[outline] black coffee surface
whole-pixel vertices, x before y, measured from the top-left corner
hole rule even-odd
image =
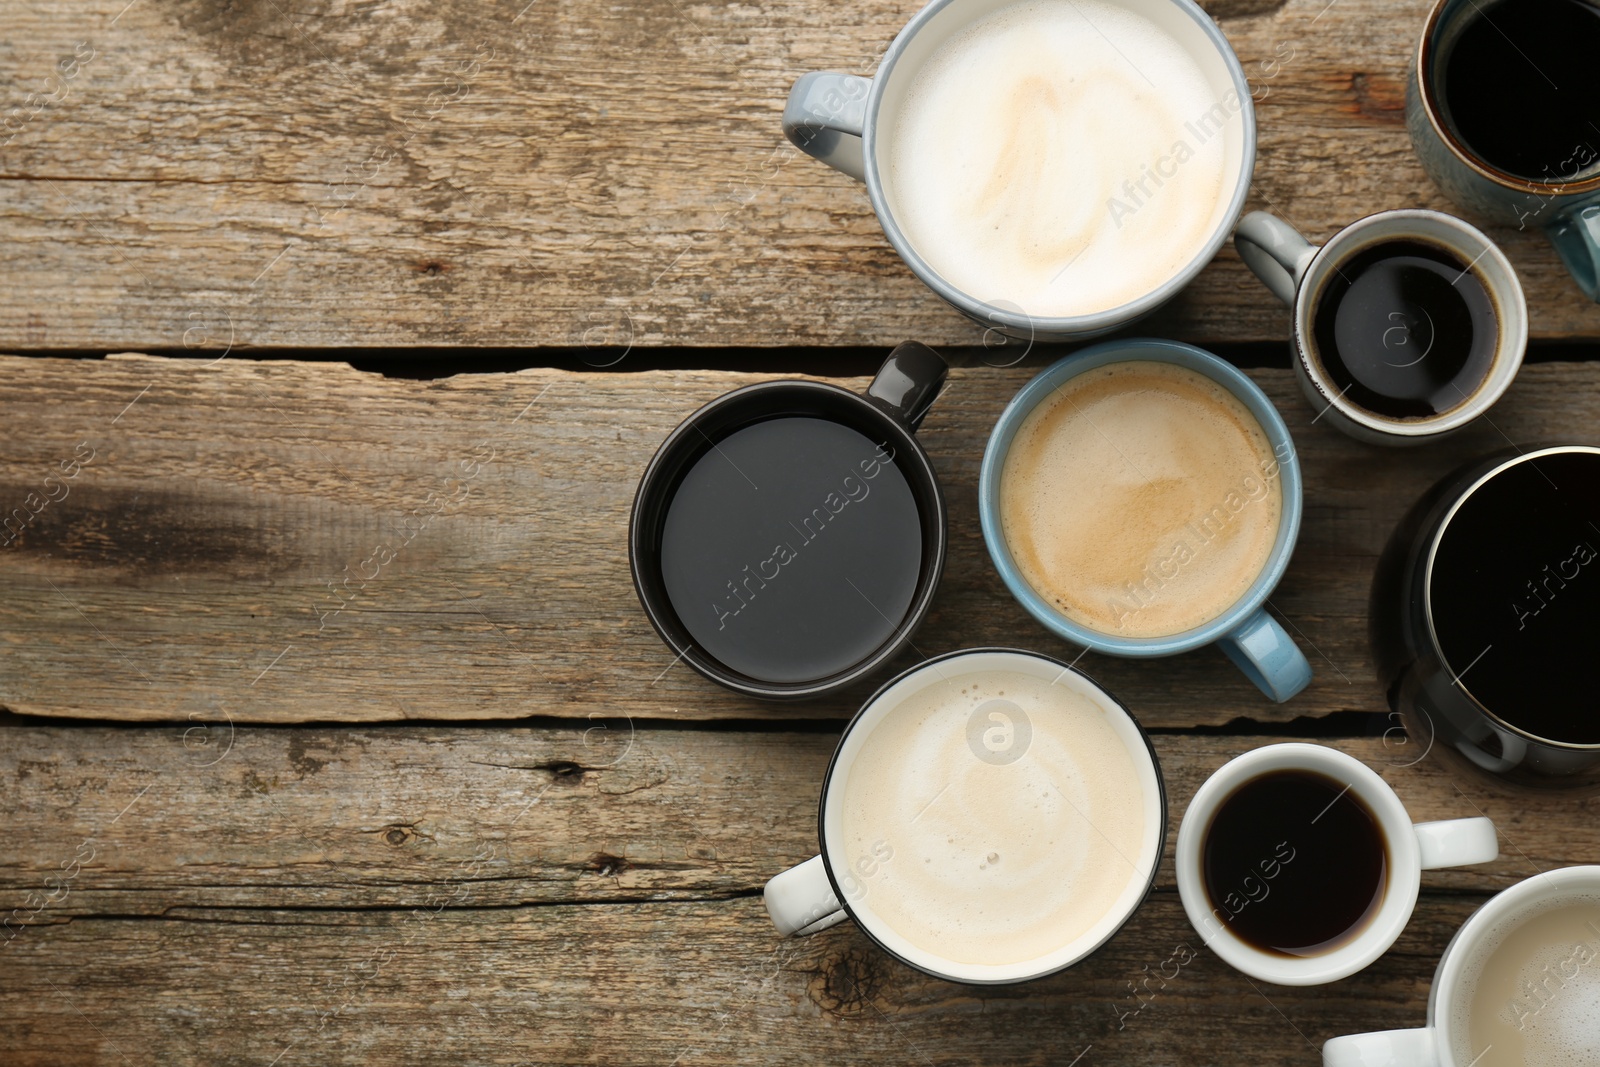
[[[1394,419],[1430,417],[1450,410],[1465,402],[1488,376],[1499,336],[1493,302],[1476,272],[1451,252],[1420,241],[1396,240],[1380,243],[1352,255],[1326,282],[1312,319],[1315,354],[1333,385],[1347,400],[1375,414]]]
[[[1447,664],[1465,690],[1499,718],[1538,737],[1573,744],[1600,744],[1600,705],[1596,704],[1594,674],[1600,650],[1600,454],[1568,453],[1527,460],[1500,473],[1469,497],[1446,526],[1435,554],[1429,596],[1435,634]]]
[[[916,498],[890,452],[850,427],[822,419],[788,416],[747,426],[716,442],[686,473],[666,513],[661,546],[661,566],[668,598],[700,649],[734,670],[766,682],[793,683],[823,678],[854,665],[888,640],[904,620],[915,592],[922,561],[921,523]]]
[[[1600,160],[1600,29],[1600,8],[1581,0],[1478,0],[1454,43],[1441,58],[1437,85],[1448,125],[1476,156],[1508,174],[1543,182],[1571,181]]]
[[[1381,905],[1387,881],[1388,850],[1376,817],[1346,784],[1320,773],[1287,770],[1270,772],[1243,784],[1218,807],[1202,847],[1202,869],[1206,894],[1214,917],[1245,942],[1261,950],[1288,956],[1311,956],[1334,950],[1361,932]]]

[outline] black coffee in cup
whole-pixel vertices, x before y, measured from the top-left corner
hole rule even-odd
[[[684,475],[666,512],[660,543],[660,569],[671,604],[698,646],[721,663],[745,675],[783,684],[832,675],[869,656],[892,636],[912,604],[922,566],[921,519],[917,501],[888,441],[875,441],[848,425],[816,417],[779,417],[749,425],[714,443]]]
[[[1600,648],[1600,455],[1585,450],[1545,455],[1506,467],[1475,489],[1449,517],[1437,542],[1428,579],[1428,609],[1437,643],[1459,689],[1504,722],[1535,737],[1570,745],[1600,745],[1600,716],[1594,705],[1593,657]]]
[[[1213,915],[1244,942],[1261,951],[1283,956],[1312,956],[1334,951],[1360,934],[1379,911],[1388,881],[1388,847],[1378,818],[1347,784],[1315,771],[1290,769],[1267,772],[1242,784],[1219,805],[1204,836],[1201,857],[1203,883]]]
[[[1447,126],[1475,156],[1509,175],[1546,183],[1573,180],[1600,160],[1600,48],[1600,7],[1584,0],[1483,0],[1472,4],[1473,12],[1464,17],[1452,40],[1444,42],[1436,77]]]
[[[1374,666],[1417,751],[1448,760],[1467,774],[1488,773],[1492,784],[1510,787],[1600,789],[1600,719],[1593,702],[1594,655],[1600,647],[1600,448],[1587,445],[1512,446],[1475,461],[1443,478],[1410,508],[1394,531],[1375,571],[1369,614]]]
[[[1412,239],[1381,241],[1352,255],[1331,273],[1318,299],[1312,322],[1315,355],[1335,389],[1352,403],[1387,419],[1430,418],[1464,404],[1488,378],[1499,342],[1499,328],[1493,300],[1478,273],[1457,254],[1433,243]]]
[[[913,434],[945,381],[946,363],[928,347],[907,341],[893,351],[863,395],[818,381],[767,381],[739,388],[704,405],[665,439],[640,480],[629,529],[630,568],[643,609],[676,658],[706,677],[739,692],[770,699],[806,699],[837,692],[866,676],[906,647],[931,604],[943,565],[947,535],[945,504],[933,466]]]

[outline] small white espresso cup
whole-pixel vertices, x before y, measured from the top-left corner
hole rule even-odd
[[[1176,865],[1180,898],[1192,925],[1218,957],[1249,976],[1280,985],[1303,986],[1322,984],[1345,978],[1374,962],[1393,944],[1409,921],[1420,891],[1420,871],[1488,862],[1498,857],[1497,835],[1491,819],[1478,817],[1413,824],[1394,790],[1360,760],[1334,749],[1314,744],[1288,743],[1257,748],[1225,764],[1200,787],[1184,815],[1177,838]],[[1344,784],[1377,818],[1388,852],[1383,897],[1377,911],[1355,937],[1326,953],[1301,957],[1269,954],[1240,939],[1219,916],[1204,887],[1203,845],[1219,807],[1243,785],[1271,772],[1305,771],[1323,775]]]
[[[1039,654],[1012,649],[986,648],[951,653],[926,661],[892,680],[870,698],[845,729],[823,781],[819,816],[820,854],[770,879],[763,897],[774,926],[784,935],[810,935],[850,917],[883,950],[925,973],[954,982],[994,985],[1031,980],[1065,969],[1093,953],[1124,925],[1147,895],[1155,877],[1167,831],[1165,791],[1154,750],[1140,725],[1122,705],[1075,668]],[[992,813],[1003,826],[1037,825],[1037,797],[1022,798],[1022,783],[1050,787],[1097,832],[1101,826],[1093,795],[1080,792],[1082,774],[1056,781],[1032,762],[1032,750],[1047,748],[1077,721],[1101,721],[1128,757],[1126,785],[1143,809],[1136,846],[1123,853],[1103,831],[1099,834],[1127,865],[1123,883],[1078,934],[1059,943],[1029,945],[1027,958],[986,962],[938,952],[913,942],[880,913],[885,876],[901,866],[939,862],[934,878],[946,887],[982,876],[924,837],[881,839],[859,854],[850,847],[843,808],[856,766],[883,768],[881,756],[902,754],[885,743],[877,729],[904,701],[943,686],[955,706],[968,681],[995,672],[1024,677],[1070,693],[1090,719],[1049,721],[1047,703],[1028,708],[990,699],[944,723],[958,740],[954,754],[928,756],[927,746],[892,772],[896,780],[913,783],[929,798],[911,822],[929,818],[922,831],[941,826],[940,801],[961,807],[973,786],[1000,786],[1009,805]],[[1032,842],[1019,856],[1003,845],[1004,861],[1022,872],[1031,868],[1029,851],[1070,850],[1070,841]],[[1054,901],[1032,901],[1028,912],[1072,896],[1070,884],[1051,884]],[[962,771],[980,771],[962,786]],[[984,906],[1005,908],[991,897]]]
[[[1577,866],[1548,871],[1519,882],[1494,897],[1473,914],[1451,939],[1436,970],[1429,1001],[1427,1027],[1375,1032],[1334,1038],[1323,1044],[1323,1067],[1471,1067],[1489,1051],[1470,1048],[1464,1024],[1476,989],[1474,981],[1481,972],[1484,953],[1492,951],[1499,937],[1535,912],[1570,901],[1593,900],[1600,896],[1600,866]]]
[[[1524,294],[1513,266],[1497,245],[1479,230],[1452,215],[1425,209],[1388,210],[1360,219],[1337,232],[1318,248],[1287,223],[1268,212],[1252,211],[1239,222],[1234,241],[1241,259],[1280,301],[1291,308],[1293,365],[1303,393],[1322,419],[1351,437],[1376,445],[1409,446],[1433,442],[1467,425],[1487,411],[1509,388],[1521,366],[1527,342],[1528,318]],[[1314,335],[1315,316],[1328,283],[1353,256],[1373,246],[1395,240],[1412,240],[1443,247],[1476,271],[1493,303],[1498,329],[1495,352],[1485,380],[1456,407],[1427,418],[1389,418],[1367,410],[1349,400],[1333,383],[1319,356]],[[1399,324],[1384,333],[1384,344],[1393,349],[1396,359],[1412,360],[1410,326]]]

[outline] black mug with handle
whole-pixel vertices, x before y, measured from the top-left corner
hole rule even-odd
[[[817,381],[785,380],[758,383],[725,394],[695,412],[667,437],[640,480],[629,533],[630,564],[639,599],[656,630],[679,657],[702,675],[737,692],[768,699],[806,699],[837,692],[871,673],[904,648],[927,612],[944,565],[947,509],[933,466],[914,435],[948,374],[945,362],[927,346],[907,341],[893,351],[863,395]]]
[[[1369,620],[1378,674],[1413,743],[1502,785],[1518,788],[1600,788],[1600,717],[1593,713],[1591,659],[1600,645],[1600,447],[1560,444],[1523,451],[1511,447],[1474,462],[1441,480],[1413,506],[1393,534],[1375,572]]]

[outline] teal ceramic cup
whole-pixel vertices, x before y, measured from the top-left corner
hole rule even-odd
[[[1485,220],[1521,229],[1542,228],[1579,287],[1589,299],[1600,301],[1600,133],[1586,122],[1572,137],[1563,158],[1536,168],[1537,173],[1516,173],[1488,158],[1463,132],[1463,116],[1452,115],[1446,79],[1453,53],[1476,25],[1486,23],[1505,47],[1501,62],[1511,65],[1529,64],[1537,74],[1541,66],[1485,12],[1494,6],[1483,0],[1436,0],[1425,24],[1410,68],[1406,99],[1407,126],[1417,155],[1432,180],[1450,199]],[[1541,116],[1524,113],[1511,131],[1503,131],[1495,144],[1533,140],[1532,132]],[[1473,65],[1468,76],[1489,84],[1504,80],[1508,73]],[[1560,88],[1541,73],[1553,93]],[[1561,31],[1544,27],[1542,35]],[[1568,86],[1569,94],[1582,89]]]
[[[1006,407],[992,432],[985,451],[980,476],[980,516],[984,539],[998,572],[1015,598],[1043,625],[1065,639],[1106,654],[1129,657],[1165,657],[1215,643],[1269,697],[1282,703],[1306,687],[1312,675],[1309,663],[1279,622],[1268,614],[1264,605],[1288,566],[1298,535],[1302,510],[1302,479],[1290,432],[1270,400],[1247,376],[1220,358],[1189,344],[1154,339],[1125,339],[1090,346],[1052,365],[1029,382]],[[1099,632],[1067,617],[1031,586],[1015,562],[1004,537],[1000,503],[1001,477],[1012,442],[1030,413],[1062,385],[1078,375],[1116,362],[1170,363],[1204,375],[1237,397],[1265,431],[1274,453],[1264,477],[1279,479],[1282,507],[1276,539],[1266,563],[1249,588],[1233,604],[1203,624],[1169,636],[1133,639]]]

